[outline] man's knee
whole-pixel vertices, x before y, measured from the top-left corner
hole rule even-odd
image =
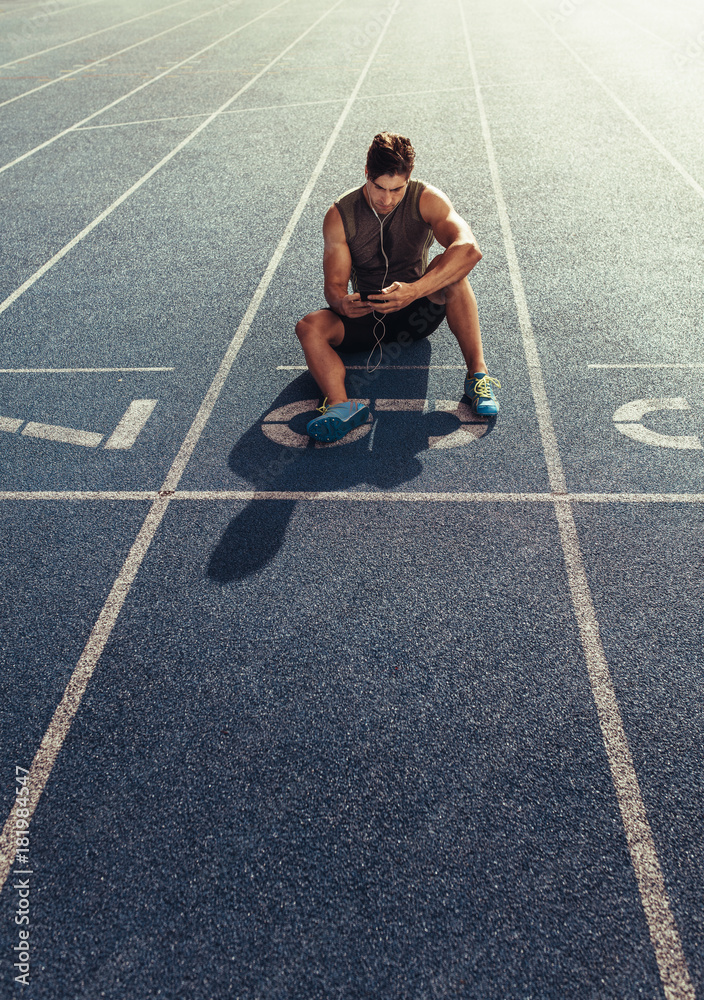
[[[295,329],[296,335],[303,346],[307,343],[323,341],[335,345],[341,341],[344,333],[344,328],[342,323],[339,319],[336,321],[333,314],[326,310],[322,310],[307,315],[297,322]]]
[[[310,327],[309,316],[305,316],[296,323],[295,330],[296,335],[300,341],[303,341],[309,334],[311,326]]]
[[[296,335],[301,343],[311,340],[319,339],[324,336],[324,325],[316,314],[308,314],[298,321],[295,328]]]
[[[441,289],[439,294],[443,296],[441,301],[445,304],[449,302],[453,299],[459,297],[464,297],[471,293],[471,287],[467,277],[463,277]]]

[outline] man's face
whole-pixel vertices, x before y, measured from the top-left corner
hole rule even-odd
[[[385,215],[392,211],[405,195],[409,179],[406,175],[397,174],[393,175],[383,174],[373,180],[367,175],[366,190],[370,203],[379,215]]]

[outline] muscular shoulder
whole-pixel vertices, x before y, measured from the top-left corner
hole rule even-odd
[[[326,243],[333,245],[339,243],[347,243],[342,217],[335,203],[328,210],[325,216],[323,224],[323,235]]]
[[[440,189],[426,183],[420,195],[419,204],[419,208],[422,218],[432,226],[434,221],[440,218],[446,217],[449,213],[454,211],[451,201]]]
[[[448,197],[441,190],[430,185],[426,185],[420,197],[419,208],[422,217],[433,229],[436,238],[444,246],[460,238],[473,243],[473,238],[469,224],[457,213]]]

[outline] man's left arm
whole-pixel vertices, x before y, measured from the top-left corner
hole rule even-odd
[[[386,288],[386,304],[380,304],[377,311],[392,312],[405,307],[415,300],[432,294],[466,277],[482,257],[469,224],[456,212],[448,198],[437,189],[426,186],[418,203],[422,218],[431,225],[436,239],[446,250],[435,258],[431,265],[421,278],[412,283],[396,282]]]

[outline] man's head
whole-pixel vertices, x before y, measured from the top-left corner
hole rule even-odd
[[[380,214],[388,214],[403,198],[414,165],[415,153],[410,141],[405,137],[394,133],[382,132],[375,136],[368,150],[365,172],[367,179],[367,194],[371,205]]]

